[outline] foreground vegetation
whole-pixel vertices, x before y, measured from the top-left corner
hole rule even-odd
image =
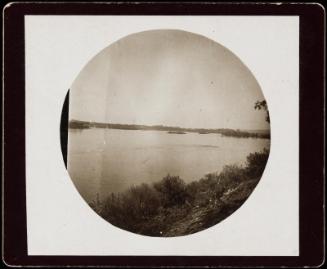
[[[151,236],[178,236],[185,235],[197,232],[216,224],[238,209],[251,193],[260,179],[264,170],[269,153],[265,148],[262,152],[253,153],[247,156],[247,161],[244,167],[235,165],[225,166],[222,172],[209,174],[199,180],[186,184],[182,179],[177,176],[168,175],[160,181],[153,184],[143,184],[134,186],[122,193],[113,193],[106,199],[102,203],[98,200],[90,204],[97,213],[112,224],[120,228],[136,233]]]

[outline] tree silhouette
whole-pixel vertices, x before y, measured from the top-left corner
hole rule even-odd
[[[270,122],[270,118],[267,104],[268,103],[264,100],[260,101],[256,101],[254,108],[260,110],[262,109],[266,111],[266,120],[269,124]]]

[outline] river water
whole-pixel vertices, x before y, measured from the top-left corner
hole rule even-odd
[[[200,134],[196,133],[176,134],[170,134],[164,131],[125,130],[94,128],[90,129],[70,129],[68,140],[68,171],[78,191],[87,202],[95,200],[97,196],[101,199],[105,198],[112,192],[120,192],[133,185],[158,181],[168,174],[180,176],[186,183],[199,179],[208,173],[221,171],[224,166],[234,164],[244,165],[248,154],[253,152],[260,151],[264,148],[270,148],[270,139],[243,138],[225,137],[218,134]]]

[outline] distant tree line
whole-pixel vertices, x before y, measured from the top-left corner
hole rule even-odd
[[[264,133],[252,132],[223,128],[216,129],[194,128],[185,128],[172,126],[154,125],[149,126],[147,125],[125,124],[104,123],[90,122],[74,120],[70,120],[69,123],[69,128],[74,129],[102,128],[116,129],[127,130],[142,130],[146,131],[147,130],[166,131],[170,133],[179,134],[183,134],[186,132],[205,134],[213,133],[220,134],[225,136],[229,136],[243,138],[270,138],[269,132]]]

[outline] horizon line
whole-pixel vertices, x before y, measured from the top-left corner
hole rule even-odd
[[[187,127],[175,126],[159,124],[145,124],[127,123],[122,123],[106,122],[90,121],[74,119],[70,119],[69,122],[72,121],[77,121],[90,123],[105,124],[127,125],[142,126],[150,127],[154,127],[158,126],[172,128],[194,129],[198,129],[213,130],[222,129],[241,130],[263,131],[269,131],[270,133],[270,128],[266,129],[247,129],[237,128],[223,127],[213,128],[195,127]]]

